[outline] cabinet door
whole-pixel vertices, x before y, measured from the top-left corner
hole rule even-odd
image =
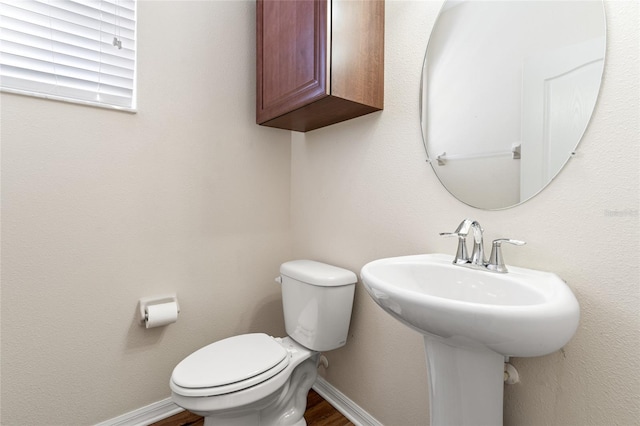
[[[327,72],[327,36],[327,0],[257,0],[257,122],[262,123],[309,104],[328,95]]]

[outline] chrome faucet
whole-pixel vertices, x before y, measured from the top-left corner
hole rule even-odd
[[[483,229],[477,221],[470,219],[464,219],[453,233],[440,233],[441,236],[454,236],[458,238],[458,246],[456,254],[453,261],[453,264],[466,267],[485,270],[493,272],[504,273],[509,272],[505,265],[501,249],[501,243],[508,243],[518,245],[525,245],[523,241],[501,238],[493,241],[491,253],[488,262],[484,256]],[[466,238],[471,230],[473,233],[474,243],[472,252],[470,258],[467,253]]]

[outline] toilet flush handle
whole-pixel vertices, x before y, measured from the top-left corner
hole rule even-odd
[[[282,284],[282,278],[283,277],[279,276],[277,277],[276,277],[274,281],[279,284]]]

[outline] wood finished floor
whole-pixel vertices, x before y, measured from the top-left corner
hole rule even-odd
[[[304,416],[308,426],[348,426],[353,424],[318,394],[313,389],[308,394],[306,411]],[[186,411],[152,424],[151,426],[204,426],[204,418]]]

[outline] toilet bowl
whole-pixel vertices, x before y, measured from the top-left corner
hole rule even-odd
[[[316,379],[319,353],[305,348],[289,338],[274,338],[264,334],[248,334],[233,337],[214,343],[195,352],[180,363],[173,372],[170,384],[173,401],[180,406],[205,418],[205,425],[305,425],[300,420],[304,414],[307,393]],[[237,362],[240,354],[251,355],[248,363]],[[224,368],[233,364],[237,369]],[[197,371],[203,372],[198,376]]]
[[[321,350],[330,350],[343,346],[346,342],[357,276],[352,271],[313,261],[301,260],[284,263],[280,268],[286,331],[289,336],[282,338],[269,336],[263,333],[244,334],[227,338],[203,347],[187,357],[176,366],[170,380],[173,401],[178,405],[205,418],[205,426],[303,426],[307,395],[317,376],[317,368]]]

